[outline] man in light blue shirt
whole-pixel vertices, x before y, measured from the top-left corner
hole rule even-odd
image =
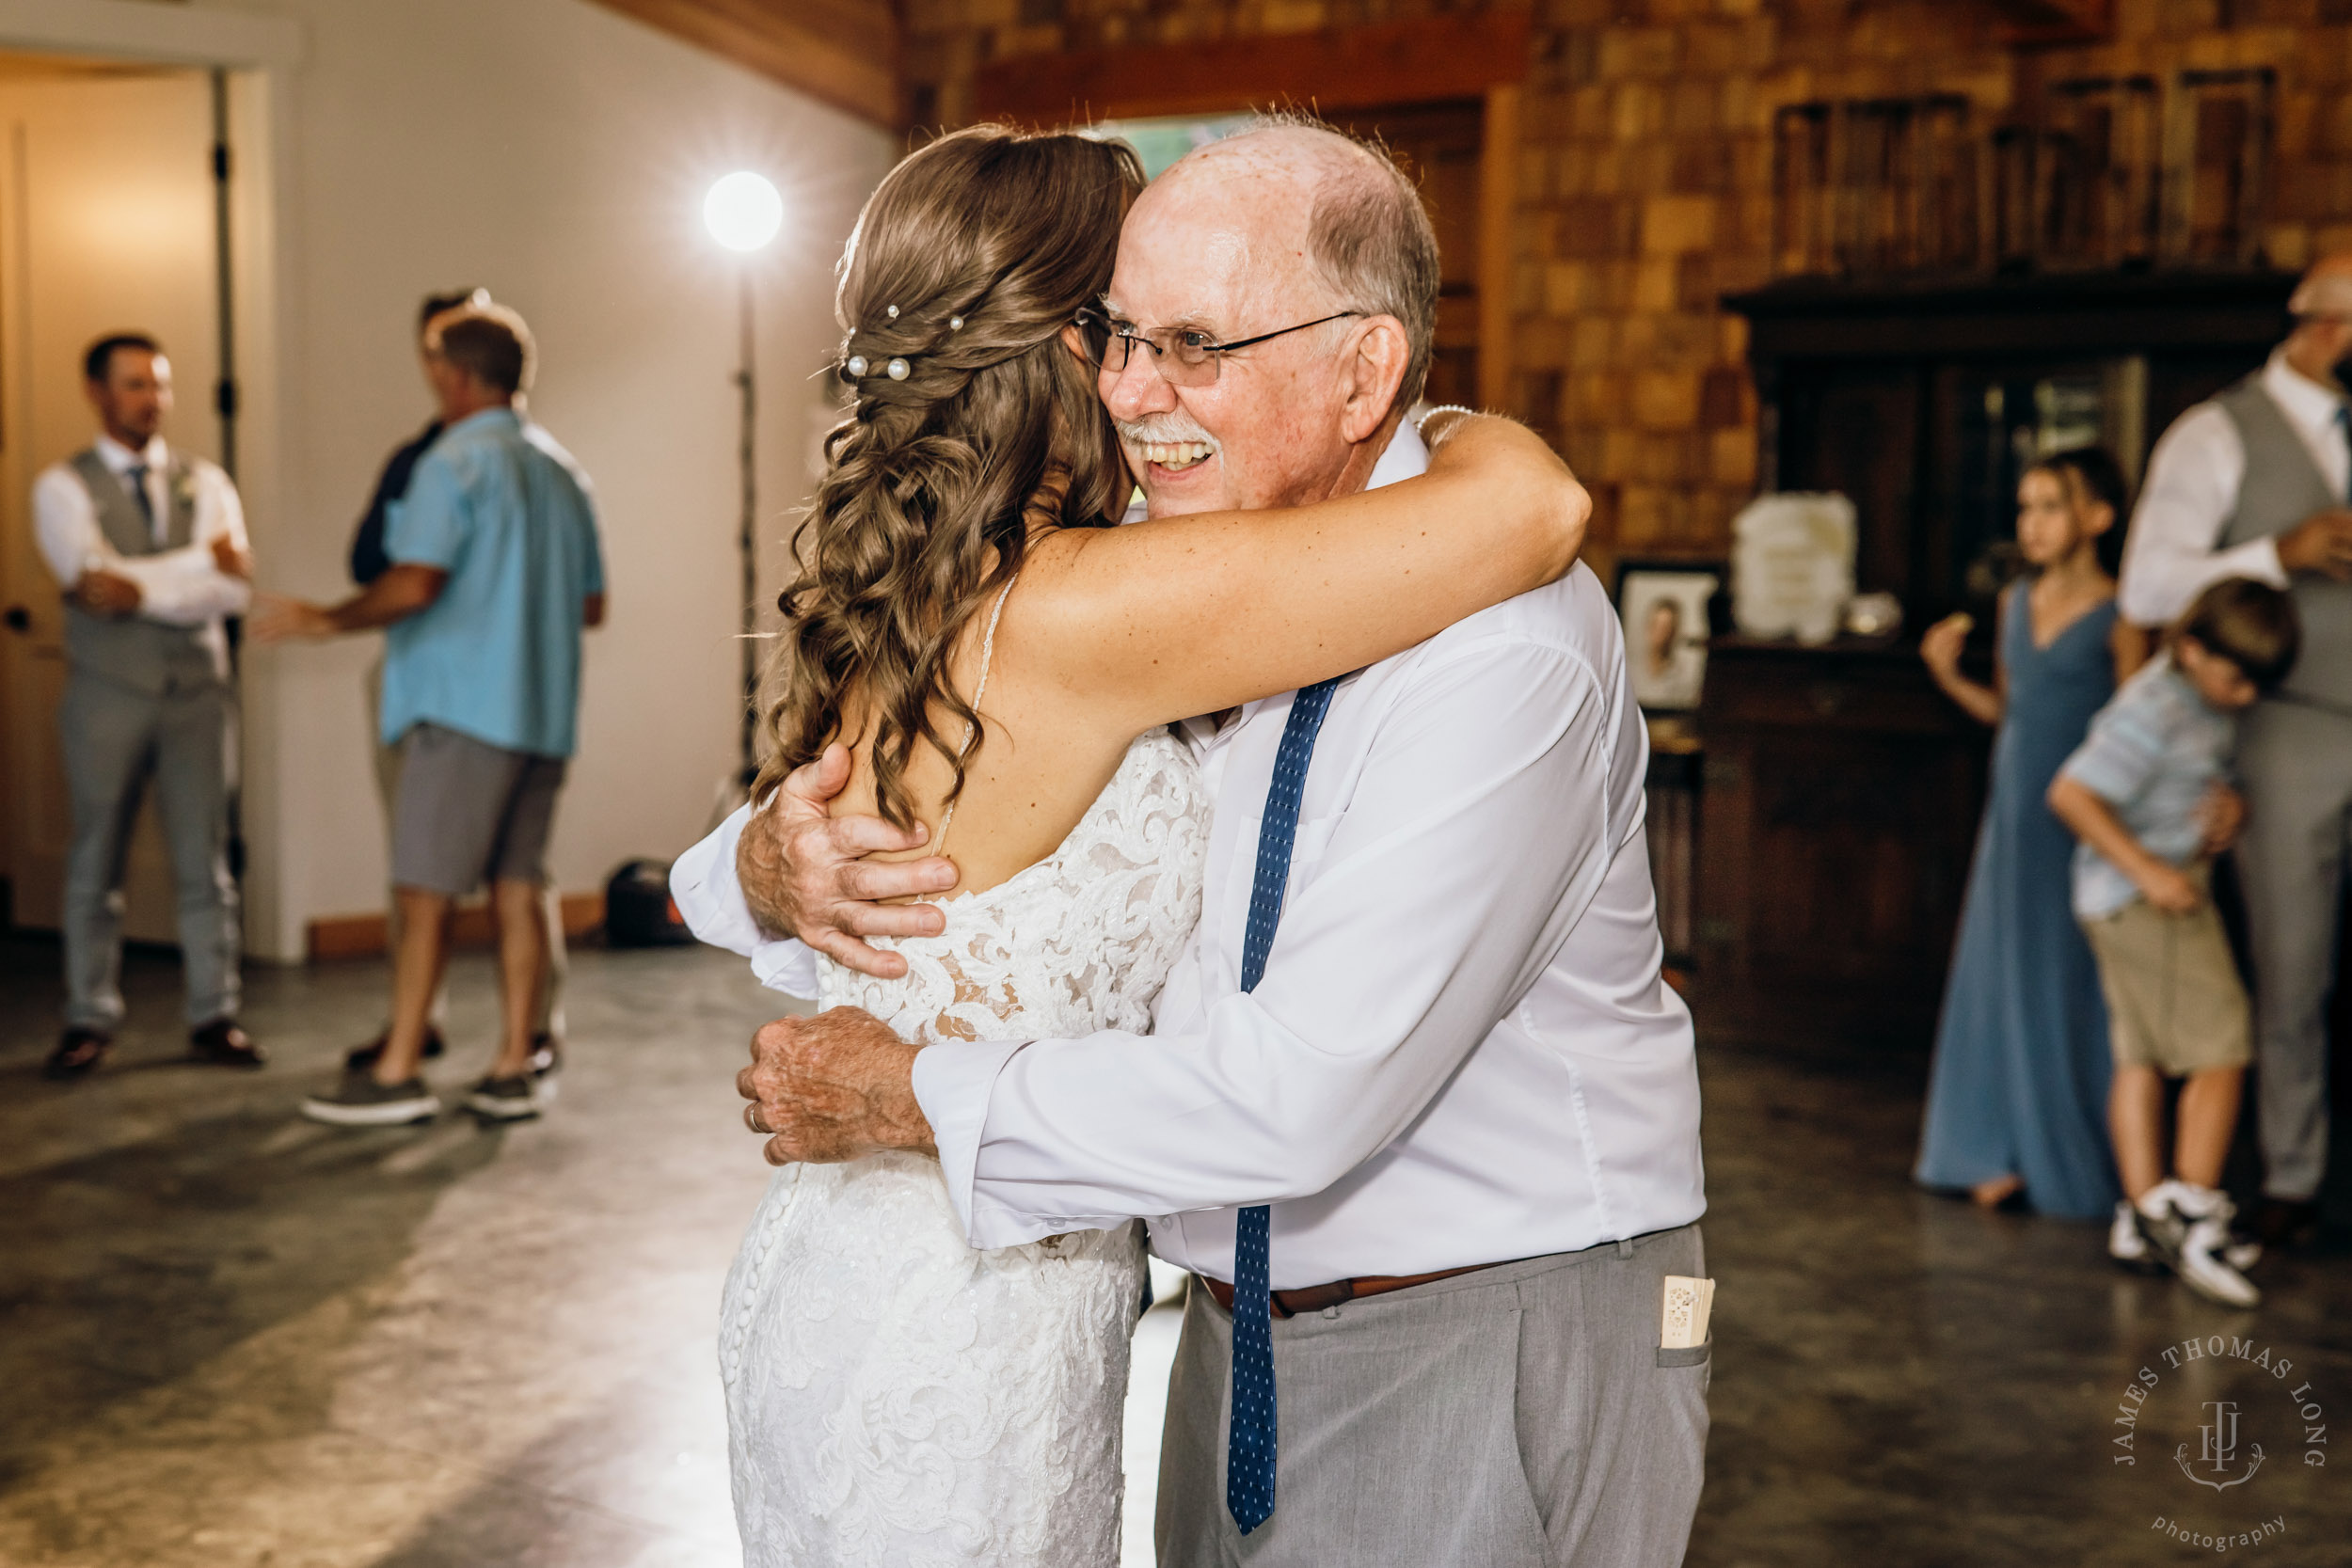
[[[305,1101],[305,1115],[338,1125],[383,1125],[427,1119],[440,1108],[419,1070],[455,901],[489,880],[499,935],[504,1030],[501,1052],[465,1102],[481,1116],[507,1120],[538,1114],[548,1086],[532,1069],[533,1037],[548,937],[543,917],[544,853],[567,760],[575,749],[582,629],[603,620],[604,586],[597,535],[584,477],[557,442],[518,416],[514,404],[529,379],[532,341],[520,318],[499,305],[467,305],[436,319],[426,331],[426,358],[445,426],[389,515],[385,546],[393,565],[357,597],[332,609],[276,600],[255,623],[257,641],[388,627],[380,738],[402,752],[391,860],[400,917],[391,1029],[379,1054],[350,1066],[337,1087]]]

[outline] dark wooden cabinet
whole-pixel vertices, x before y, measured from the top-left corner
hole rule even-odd
[[[1695,979],[1699,1025],[1706,1036],[1795,1043],[1831,1039],[1906,1043],[1931,1030],[1983,800],[1989,736],[1935,690],[1911,646],[1843,641],[1820,649],[1726,638],[1712,649],[1701,722],[1707,748],[1702,814]]]

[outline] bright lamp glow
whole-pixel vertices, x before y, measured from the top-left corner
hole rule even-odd
[[[763,176],[750,171],[736,171],[718,180],[709,190],[704,205],[704,218],[713,237],[724,246],[743,253],[765,247],[780,230],[784,206],[776,187]]]

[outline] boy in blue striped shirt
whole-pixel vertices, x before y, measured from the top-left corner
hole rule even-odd
[[[2110,1234],[2109,1254],[2127,1266],[2167,1265],[2190,1288],[2226,1306],[2252,1307],[2261,1293],[2245,1276],[2260,1248],[2232,1238],[2233,1206],[2218,1185],[2235,1124],[2251,1037],[2248,999],[2209,893],[2209,858],[2233,840],[2244,808],[2227,782],[2238,715],[2286,675],[2300,644],[2294,604],[2285,592],[2247,578],[2229,578],[2207,587],[2173,629],[2166,651],[2128,681],[2092,721],[2084,743],[2061,768],[2047,795],[2051,809],[2079,838],[2073,867],[2074,909],[2094,953],[2107,1006],[2115,1070],[2109,1100],[2110,1131],[2124,1193]],[[2166,1174],[2163,1119],[2166,1078],[2184,1078],[2169,1179]]]

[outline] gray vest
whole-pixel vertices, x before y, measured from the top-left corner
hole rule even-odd
[[[214,684],[220,679],[208,628],[169,626],[135,614],[118,620],[92,614],[68,602],[65,642],[70,664],[152,695]],[[165,471],[167,513],[163,539],[158,542],[139,506],[93,447],[69,460],[93,501],[101,531],[118,555],[139,558],[186,546],[194,536],[193,472],[183,457],[172,452]]]
[[[2234,423],[2245,449],[2246,466],[2233,511],[2219,542],[2225,548],[2287,531],[2315,513],[2346,505],[2346,498],[2332,491],[2299,436],[2264,388],[2257,373],[2215,399]],[[2308,574],[2296,574],[2290,587],[2301,622],[2301,653],[2279,696],[2352,713],[2352,585]]]

